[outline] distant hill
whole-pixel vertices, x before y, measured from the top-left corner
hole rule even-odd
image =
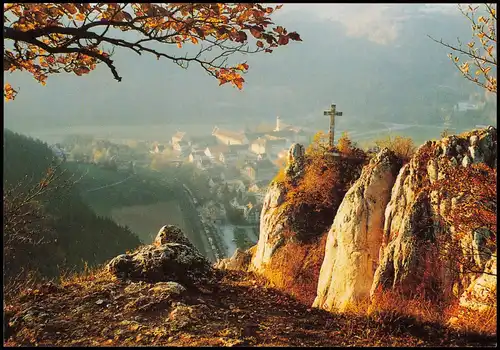
[[[22,269],[36,268],[41,275],[48,277],[58,276],[62,269],[81,270],[87,262],[89,266],[100,264],[114,256],[134,248],[140,244],[140,239],[128,229],[117,225],[110,219],[97,216],[81,198],[76,187],[72,188],[52,191],[35,199],[30,205],[38,207],[42,218],[35,216],[35,222],[27,222],[12,228],[18,230],[24,230],[25,235],[38,238],[42,235],[45,242],[41,244],[14,243],[14,258],[6,261],[7,271],[4,266],[4,276],[17,273]],[[24,193],[27,189],[41,181],[49,168],[57,163],[50,148],[44,143],[4,129],[4,202]],[[60,185],[66,181],[71,181],[72,172],[67,172],[56,183]],[[25,185],[10,195],[7,190],[20,183]],[[11,232],[4,225],[4,242]],[[4,215],[10,215],[6,211],[4,204]],[[63,163],[60,169],[64,169]]]

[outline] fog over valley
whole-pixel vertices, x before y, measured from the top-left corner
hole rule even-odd
[[[123,137],[119,126],[128,125],[141,126],[141,138],[150,138],[143,125],[198,125],[232,123],[236,129],[264,122],[273,123],[277,115],[296,124],[326,130],[329,123],[321,114],[333,102],[339,105],[345,115],[337,121],[338,127],[352,131],[370,121],[378,121],[415,124],[438,124],[460,101],[470,101],[476,104],[486,101],[485,93],[460,77],[447,56],[447,49],[432,41],[427,35],[453,42],[457,36],[463,38],[470,36],[455,5],[436,6],[417,4],[374,6],[338,4],[313,5],[288,4],[275,14],[283,25],[300,33],[303,41],[283,47],[271,54],[231,57],[234,62],[246,60],[251,70],[244,76],[247,83],[241,92],[228,85],[217,88],[217,83],[195,64],[185,71],[173,63],[147,56],[141,57],[130,51],[116,49],[114,61],[124,80],[116,83],[106,65],[99,65],[95,71],[78,79],[68,74],[51,75],[44,88],[27,73],[15,73],[8,77],[12,85],[22,87],[23,93],[18,96],[19,103],[5,105],[5,126],[17,131],[43,135],[55,129],[77,126],[97,126],[116,127],[115,136]],[[496,124],[496,116],[491,111],[475,124]],[[463,126],[459,116],[455,116],[451,126]],[[475,125],[471,118],[462,118],[467,120],[467,128]],[[159,129],[151,127],[150,133],[155,134]],[[490,98],[487,103],[496,104],[496,99]],[[98,127],[89,132],[100,133]]]

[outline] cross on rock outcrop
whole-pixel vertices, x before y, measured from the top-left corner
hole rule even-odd
[[[329,146],[331,149],[334,145],[334,136],[335,120],[335,116],[342,116],[343,112],[337,112],[336,109],[336,105],[332,103],[330,110],[324,111],[324,115],[327,116],[329,115],[330,117],[329,139]]]

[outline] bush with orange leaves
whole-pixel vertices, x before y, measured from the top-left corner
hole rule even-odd
[[[403,163],[407,163],[415,153],[416,149],[415,145],[413,141],[410,137],[406,137],[398,136],[392,137],[389,135],[386,137],[375,141],[376,146],[381,149],[385,147],[394,152],[395,155],[403,161]]]
[[[442,169],[444,176],[429,187],[438,193],[440,200],[453,200],[453,208],[441,214],[439,218],[442,227],[454,227],[454,233],[446,231],[439,237],[437,242],[443,255],[441,259],[450,273],[455,279],[468,281],[481,275],[490,276],[496,280],[496,269],[491,269],[491,263],[496,260],[497,248],[496,232],[497,228],[497,191],[496,186],[497,174],[496,169],[483,163],[473,164],[467,167],[453,165],[449,161],[443,164]],[[484,293],[480,295],[465,294],[466,301],[481,304],[486,308],[479,313],[487,315],[491,314],[490,309],[496,309],[496,286],[489,283],[481,283]],[[478,317],[478,312],[460,310],[462,326],[472,326]],[[458,295],[462,295],[468,284],[459,284]]]
[[[497,206],[497,170],[483,163],[473,164],[469,167],[453,166],[449,161],[444,169],[444,175],[442,179],[436,181],[431,188],[435,190],[440,189],[445,189],[447,198],[461,197],[456,203],[454,209],[449,212],[444,218],[446,222],[455,227],[458,231],[465,232],[470,232],[481,228],[490,231],[493,235],[491,238],[496,242],[497,218],[496,212]],[[441,190],[442,198],[446,198],[444,194]]]
[[[346,133],[339,141],[339,146],[329,150],[325,135],[321,131],[315,135],[311,144],[306,151],[304,176],[294,185],[285,178],[284,182],[287,188],[287,198],[286,203],[291,219],[291,229],[299,240],[306,240],[311,237],[315,237],[327,230],[332,223],[335,213],[349,188],[356,179],[360,177],[362,167],[365,163],[366,157],[365,153],[353,145]],[[333,156],[333,152],[339,153],[339,156]]]
[[[263,275],[276,287],[295,297],[307,305],[311,305],[314,300],[325,248],[328,232],[336,212],[347,191],[353,182],[359,177],[366,158],[365,153],[353,145],[346,133],[339,141],[339,147],[329,149],[325,135],[321,131],[315,135],[311,144],[306,151],[303,174],[299,180],[294,182],[286,176],[283,167],[278,173],[274,181],[283,185],[287,194],[283,209],[287,212],[288,223],[283,236],[287,239],[287,243],[279,247],[264,270]],[[333,152],[340,153],[340,156],[333,156]]]

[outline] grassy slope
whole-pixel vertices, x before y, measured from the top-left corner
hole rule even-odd
[[[111,218],[116,222],[129,228],[138,235],[143,243],[150,243],[162,225],[171,224],[179,226],[188,237],[191,242],[201,251],[205,250],[198,228],[192,221],[197,220],[197,213],[193,214],[190,207],[186,202],[186,198],[180,183],[173,180],[176,178],[185,180],[191,175],[192,169],[186,166],[186,169],[166,168],[162,172],[152,171],[146,168],[137,168],[135,175],[131,177],[127,174],[104,169],[91,164],[69,163],[70,167],[76,171],[86,174],[82,179],[79,186],[83,199],[88,203],[97,214]],[[122,183],[93,191],[95,189],[124,180],[128,179]]]

